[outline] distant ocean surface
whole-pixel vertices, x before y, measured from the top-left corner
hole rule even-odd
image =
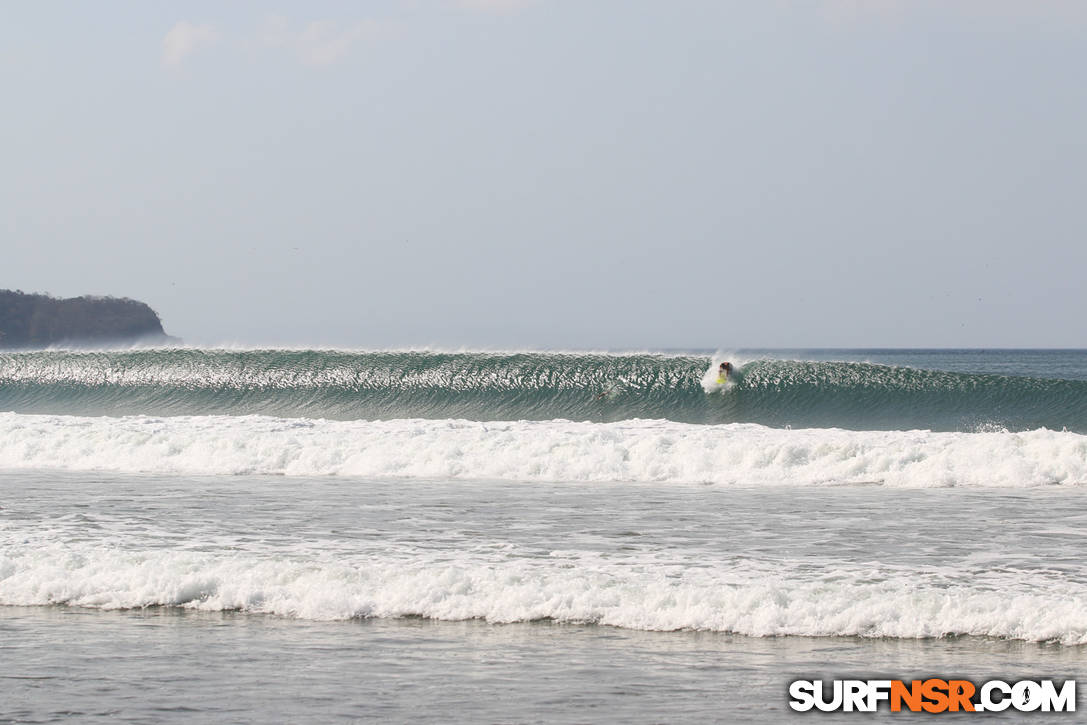
[[[787,682],[802,677],[1074,678],[1087,672],[1087,351],[894,350],[692,351],[641,353],[175,349],[0,352],[0,721],[152,721],[777,722],[789,718]],[[717,365],[728,359],[736,370],[726,386],[716,383]],[[1022,712],[985,717],[1024,722]]]

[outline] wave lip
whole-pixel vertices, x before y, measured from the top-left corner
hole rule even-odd
[[[412,479],[453,479],[578,482],[630,482],[759,486],[875,483],[898,487],[1020,487],[1087,484],[1087,435],[1056,431],[945,433],[926,431],[853,431],[833,429],[782,430],[753,424],[701,425],[642,420],[606,423],[559,421],[480,422],[461,420],[332,421],[254,416],[104,417],[45,416],[0,413],[0,468],[90,470],[159,474],[329,476]]]
[[[828,564],[816,571],[800,563],[744,561],[708,567],[689,567],[652,561],[621,561],[585,553],[552,552],[551,559],[496,562],[436,561],[408,556],[357,563],[262,558],[254,555],[167,551],[127,551],[90,545],[7,546],[0,549],[0,605],[62,605],[114,609],[168,606],[210,611],[240,611],[319,620],[410,617],[507,623],[543,620],[604,625],[643,630],[701,630],[757,636],[843,636],[918,638],[969,635],[1076,645],[1087,643],[1087,588],[1081,583],[1061,579],[1051,572],[1003,572],[962,582],[961,572]]]

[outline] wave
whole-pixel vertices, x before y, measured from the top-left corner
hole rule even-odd
[[[411,418],[489,420],[547,420],[559,418],[607,423],[638,418],[705,424],[748,422],[780,427],[837,427],[858,430],[900,430],[919,428],[941,431],[1063,429],[1087,434],[1087,381],[944,372],[855,362],[814,362],[761,359],[738,365],[734,382],[723,390],[711,383],[715,362],[707,356],[639,354],[373,352],[285,350],[210,350],[178,349],[103,351],[44,351],[0,354],[0,411],[86,415],[264,415],[349,420]]]
[[[564,421],[477,422],[464,420],[337,421],[250,416],[104,417],[46,416],[0,413],[0,468],[90,470],[142,473],[221,475],[351,476],[381,478],[589,482],[639,482],[757,486],[790,485],[877,484],[899,487],[1020,487],[1087,484],[1087,435],[1053,431],[963,433],[920,431],[851,431],[840,429],[783,430],[752,424],[702,425],[640,420],[606,424]]]
[[[810,563],[734,559],[711,566],[693,567],[667,560],[614,558],[588,552],[555,551],[543,559],[487,562],[463,558],[386,555],[362,561],[272,557],[253,554],[165,550],[134,551],[77,544],[12,544],[0,548],[0,605],[64,605],[110,609],[167,606],[209,611],[242,611],[317,620],[412,617],[451,620],[477,619],[498,623],[545,620],[605,625],[642,630],[704,630],[758,636],[806,635],[917,638],[970,635],[1074,645],[1087,643],[1087,585],[1050,570],[1004,570],[963,577],[961,570],[828,563],[814,569]]]

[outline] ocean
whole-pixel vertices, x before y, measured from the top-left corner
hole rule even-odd
[[[173,349],[0,352],[0,722],[781,722],[815,717],[822,722],[929,719],[902,712],[799,714],[789,708],[788,685],[794,679],[1080,679],[1087,671],[1087,351],[881,350],[668,351],[638,353]],[[941,720],[1075,721],[1080,714],[1010,712],[942,714]],[[726,386],[715,383],[717,365],[728,359],[736,370]]]

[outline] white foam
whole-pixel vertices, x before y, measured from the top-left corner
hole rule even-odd
[[[618,481],[737,485],[808,485],[873,482],[901,487],[1082,485],[1087,482],[1087,435],[1056,431],[948,433],[921,431],[848,431],[836,429],[781,430],[750,424],[707,426],[640,420],[604,424],[563,421],[480,422],[450,420],[336,421],[247,416],[160,417],[81,417],[1,413],[0,418],[0,468],[90,470],[184,474],[340,475],[391,478],[491,479],[525,481],[595,482]]]
[[[725,383],[717,383],[720,365],[724,362],[731,362],[734,371],[739,371],[749,360],[745,357],[741,357],[734,353],[724,352],[719,350],[712,355],[710,364],[704,372],[700,380],[701,387],[707,393],[725,393],[735,387],[735,382],[733,378]]]
[[[814,570],[800,562],[731,561],[711,567],[687,567],[649,560],[625,560],[583,552],[553,552],[549,559],[486,562],[401,556],[343,563],[319,559],[296,559],[240,553],[224,554],[160,550],[135,551],[78,545],[8,545],[0,548],[0,605],[66,605],[112,609],[165,605],[210,611],[237,610],[319,620],[416,616],[444,620],[482,619],[495,624],[546,619],[648,630],[707,630],[757,636],[801,635],[912,638],[971,635],[1072,644],[1087,644],[1087,586],[1047,572],[1004,572],[981,577],[951,571],[829,564]]]

